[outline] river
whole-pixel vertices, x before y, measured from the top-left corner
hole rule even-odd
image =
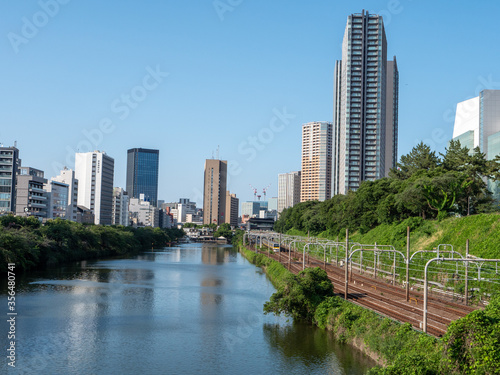
[[[81,262],[16,278],[16,369],[8,366],[4,354],[2,362],[2,373],[15,374],[222,374],[362,374],[375,363],[350,347],[336,343],[329,332],[293,322],[287,318],[263,314],[262,307],[275,290],[261,269],[254,266],[229,246],[198,244],[187,244],[138,255],[131,258]],[[2,279],[0,309],[7,313],[7,283]],[[9,327],[4,318],[1,341],[2,348],[8,348],[7,331]]]

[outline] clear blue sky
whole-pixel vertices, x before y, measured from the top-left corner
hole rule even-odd
[[[90,134],[93,149],[104,150],[115,159],[115,186],[125,186],[126,150],[135,147],[160,149],[159,199],[174,201],[181,197],[191,198],[201,206],[204,162],[220,145],[220,158],[232,162],[229,189],[243,201],[254,198],[249,183],[260,189],[271,184],[268,196],[277,196],[277,174],[300,169],[301,124],[311,121],[332,121],[333,75],[334,61],[341,58],[341,47],[347,16],[365,9],[384,16],[389,56],[397,55],[400,77],[399,157],[422,140],[441,152],[451,136],[456,103],[475,96],[480,89],[500,89],[500,51],[498,47],[500,3],[489,1],[476,2],[464,1],[445,2],[406,0],[373,1],[209,0],[172,1],[166,0],[134,1],[59,0],[57,9],[53,0],[2,0],[0,7],[0,142],[8,146],[17,141],[23,165],[43,169],[49,179],[62,164],[72,167],[73,153],[78,148],[84,152],[90,143],[84,133]],[[249,137],[258,137],[265,142],[251,147]],[[285,111],[285,123],[277,115]]]

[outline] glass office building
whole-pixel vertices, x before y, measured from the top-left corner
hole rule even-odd
[[[498,155],[500,155],[500,90],[484,90],[479,93],[479,96],[464,101],[457,104],[453,134],[453,140],[459,140],[462,147],[468,147],[471,153],[476,146],[485,154],[487,160],[493,160]],[[492,192],[495,199],[500,201],[500,183],[488,179],[488,189]]]
[[[126,188],[128,194],[130,198],[139,198],[140,194],[144,194],[145,200],[149,202],[154,206],[157,206],[159,162],[159,150],[138,148],[134,148],[127,151],[127,165]]]

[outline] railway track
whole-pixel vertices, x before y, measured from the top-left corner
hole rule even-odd
[[[372,310],[382,315],[401,322],[407,322],[417,329],[422,329],[423,303],[423,296],[421,292],[411,291],[409,301],[406,300],[406,293],[401,288],[378,279],[352,272],[349,276],[348,299],[354,303]],[[475,308],[436,298],[428,297],[427,330],[428,334],[438,337],[442,336],[451,322],[462,317],[475,310]],[[328,264],[313,258],[306,257],[306,267],[316,267],[325,268],[328,276],[334,286],[334,293],[344,298],[345,284],[345,269],[332,264]],[[302,271],[302,253],[291,252],[290,267],[288,253],[269,253],[265,251],[257,251],[279,262],[296,274]]]

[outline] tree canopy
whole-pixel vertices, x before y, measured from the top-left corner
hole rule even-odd
[[[437,155],[429,146],[422,143],[415,146],[409,154],[402,156],[396,168],[391,170],[388,177],[373,181],[363,181],[357,191],[350,191],[345,195],[337,195],[323,202],[315,201],[303,202],[283,211],[275,225],[275,230],[283,233],[293,229],[314,234],[325,232],[332,237],[347,229],[365,232],[380,224],[389,224],[413,217],[425,219],[443,218],[449,215],[458,215],[462,216],[498,210],[498,202],[494,202],[491,193],[488,189],[487,181],[500,181],[500,155],[493,160],[486,160],[485,155],[476,147],[473,151],[461,146],[459,141],[451,141],[444,154]]]

